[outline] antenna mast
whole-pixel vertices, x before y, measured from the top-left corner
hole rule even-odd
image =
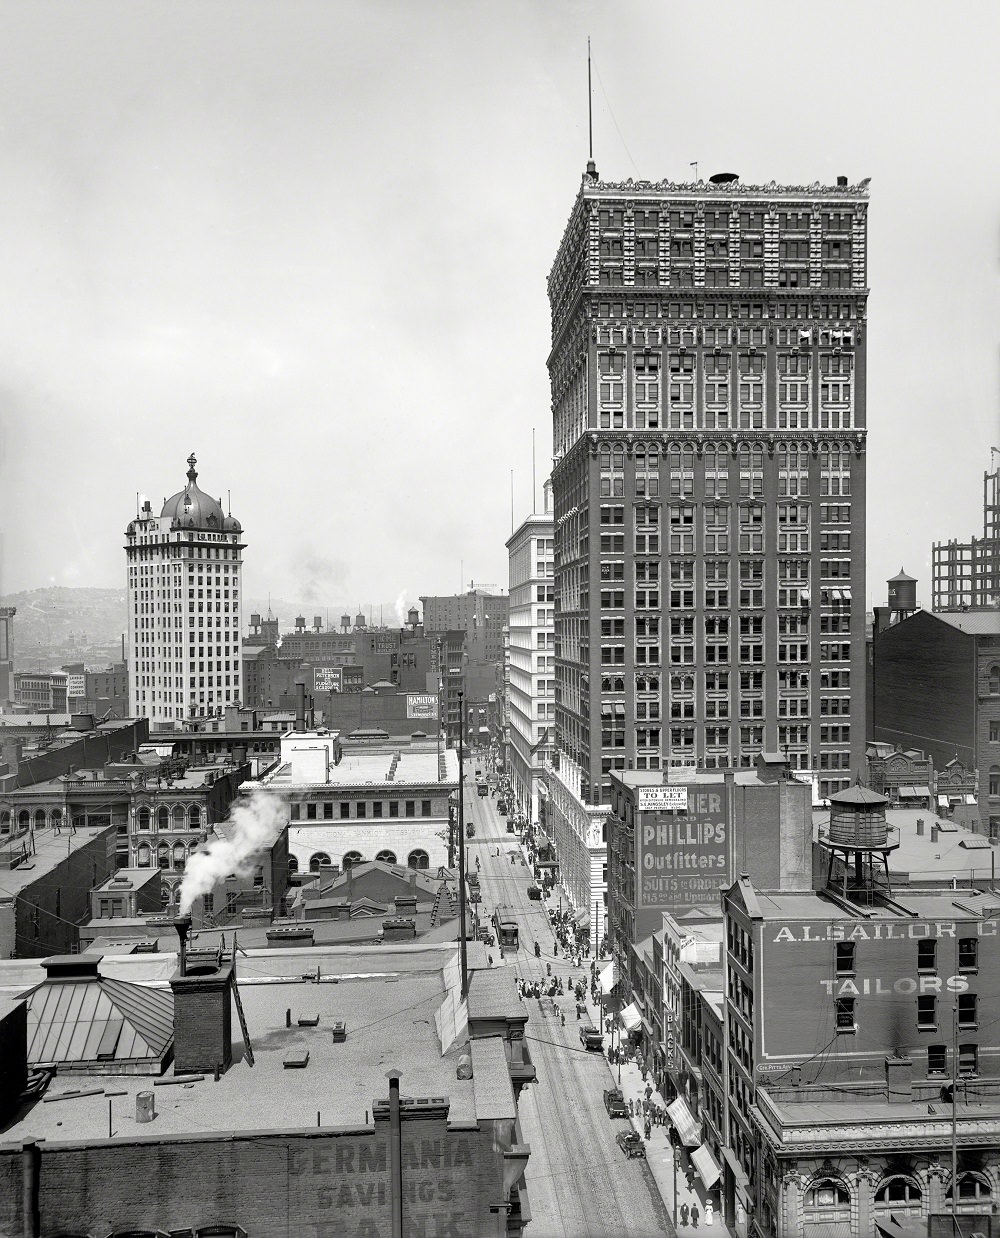
[[[592,163],[593,159],[592,105],[591,57],[591,41],[588,35],[588,137],[589,141],[588,150],[588,158]]]

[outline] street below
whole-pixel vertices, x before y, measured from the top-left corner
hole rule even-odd
[[[590,959],[580,968],[572,968],[562,952],[553,955],[554,938],[544,904],[527,897],[533,877],[516,834],[507,832],[507,818],[498,812],[496,797],[477,795],[474,761],[468,761],[465,773],[465,822],[473,824],[474,836],[467,839],[467,871],[475,872],[478,857],[482,901],[477,905],[481,922],[488,921],[498,907],[519,924],[519,949],[505,952],[504,963],[527,981],[546,981],[549,972],[562,977],[566,995],[558,998],[524,999],[529,1018],[525,1034],[538,1079],[522,1092],[519,1104],[523,1137],[532,1149],[526,1177],[532,1219],[525,1232],[534,1238],[633,1238],[674,1233],[668,1213],[645,1158],[628,1159],[616,1142],[616,1134],[632,1128],[627,1120],[609,1118],[602,1093],[615,1082],[605,1053],[584,1049],[579,1034],[590,1015],[578,1021],[572,987],[580,978],[590,990]],[[540,947],[540,958],[534,954],[536,940]],[[499,943],[489,951],[497,958]]]

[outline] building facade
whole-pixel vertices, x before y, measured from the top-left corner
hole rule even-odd
[[[984,610],[976,612],[951,611],[934,613],[918,611],[876,635],[873,644],[873,674],[876,715],[874,740],[906,747],[918,741],[939,769],[957,758],[966,769],[978,769],[978,826],[983,834],[1000,835],[1000,610]]]
[[[132,717],[147,717],[154,727],[215,712],[239,700],[241,688],[240,611],[242,551],[245,547],[240,523],[197,486],[196,457],[188,457],[187,485],[164,503],[160,515],[155,517],[148,499],[125,532],[128,567],[128,615],[131,655],[129,661],[129,706]]]
[[[845,786],[862,767],[864,756],[864,553],[866,396],[867,186],[744,186],[730,175],[695,184],[602,183],[590,164],[549,276],[554,462],[556,738],[561,757],[579,768],[583,804],[607,804],[613,771],[752,765],[758,752],[782,750],[796,770],[816,770],[823,799]]]
[[[553,538],[550,486],[546,482],[544,511],[527,516],[506,543],[509,559],[509,621],[507,693],[507,768],[516,810],[533,823],[538,820],[539,792],[555,726]]]

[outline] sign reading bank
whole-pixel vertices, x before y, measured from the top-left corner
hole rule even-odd
[[[719,888],[732,882],[731,831],[724,783],[699,785],[637,788],[636,812],[637,920],[640,910],[657,912],[679,910],[695,905],[717,903]]]

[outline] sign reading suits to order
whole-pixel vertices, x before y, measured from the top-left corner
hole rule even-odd
[[[638,800],[638,822],[636,830],[637,909],[670,910],[713,901],[719,887],[731,883],[731,834],[724,783],[689,786],[665,786],[640,789],[661,795]],[[657,806],[647,809],[643,803]]]

